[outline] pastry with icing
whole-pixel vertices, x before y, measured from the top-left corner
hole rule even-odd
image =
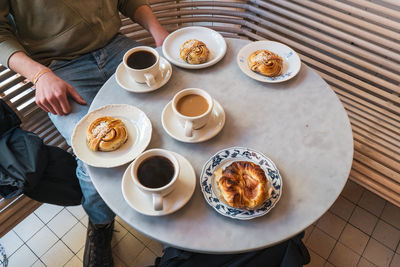
[[[214,173],[218,189],[220,193],[219,199],[230,206],[235,208],[252,210],[260,207],[269,197],[272,191],[269,185],[268,180],[263,169],[258,165],[249,161],[236,161],[227,166],[224,170],[219,169]]]
[[[250,55],[248,59],[248,64],[249,68],[253,71],[261,74],[268,77],[275,77],[280,75],[282,71],[283,67],[283,62],[282,58],[278,55],[268,50],[257,50]]]
[[[88,147],[93,151],[113,151],[119,148],[123,144],[127,141],[128,137],[128,132],[126,127],[124,123],[119,119],[107,116],[106,116],[95,119],[89,126],[87,130],[87,139],[86,137]]]
[[[190,64],[201,64],[207,62],[209,55],[209,50],[204,42],[195,39],[191,39],[184,42],[180,48],[180,57],[186,62]]]

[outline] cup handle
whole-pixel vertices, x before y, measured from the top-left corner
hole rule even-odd
[[[149,73],[145,73],[144,76],[146,80],[146,84],[150,87],[154,85],[155,84],[155,80],[154,75]]]
[[[152,194],[153,202],[153,206],[154,210],[158,211],[163,210],[163,197],[159,194]]]
[[[194,136],[193,135],[193,122],[191,121],[187,121],[189,120],[185,121],[185,125],[184,128],[185,132],[185,136],[190,137]]]

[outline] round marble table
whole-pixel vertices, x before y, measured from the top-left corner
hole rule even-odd
[[[349,119],[339,99],[325,81],[314,71],[303,63],[297,76],[290,80],[279,84],[269,84],[253,80],[241,72],[236,63],[236,56],[241,47],[245,46],[249,41],[235,39],[226,39],[228,47],[226,55],[219,63],[206,69],[190,70],[173,66],[172,76],[168,83],[158,90],[148,93],[140,94],[129,92],[118,86],[114,76],[106,82],[92,103],[91,110],[107,104],[129,104],[137,107],[146,113],[151,121],[153,128],[152,138],[148,148],[163,148],[179,153],[190,161],[196,173],[196,189],[190,201],[181,209],[169,215],[156,217],[143,215],[132,209],[124,200],[121,189],[121,179],[128,164],[114,168],[105,168],[89,167],[89,173],[98,191],[110,208],[125,221],[138,231],[165,244],[191,251],[213,253],[231,253],[244,252],[264,248],[285,240],[302,231],[324,214],[338,197],[346,182],[351,168],[353,153],[353,139]],[[274,162],[280,171],[283,183],[283,192],[279,202],[268,214],[251,220],[236,220],[221,215],[208,205],[203,196],[199,184],[199,179],[204,163],[219,150],[233,146],[248,147],[262,152]],[[176,92],[189,87],[202,88],[210,93],[224,108],[226,115],[225,125],[221,132],[210,140],[199,143],[183,143],[172,138],[164,131],[161,121],[162,110]]]

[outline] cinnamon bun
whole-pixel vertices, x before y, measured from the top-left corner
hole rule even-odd
[[[89,126],[87,130],[87,143],[89,148],[93,151],[113,151],[119,148],[123,144],[127,141],[128,136],[128,132],[126,126],[121,120],[113,118],[114,117],[105,116],[97,119],[92,122]]]
[[[268,180],[262,168],[258,165],[252,162],[246,161],[236,161],[231,164],[221,171],[214,173],[218,189],[220,193],[220,199],[231,207],[243,209],[255,209],[261,206],[269,197],[272,191],[269,185]]]
[[[195,39],[191,39],[184,42],[180,48],[180,57],[185,61],[190,64],[200,64],[204,63],[208,60],[209,54],[209,50],[204,42]]]
[[[261,74],[268,77],[275,77],[280,75],[282,71],[283,67],[283,59],[278,55],[268,50],[257,50],[250,55],[248,59],[248,65],[251,70]]]

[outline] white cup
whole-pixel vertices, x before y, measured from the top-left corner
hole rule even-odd
[[[163,210],[163,205],[164,197],[173,191],[175,188],[180,169],[178,160],[176,158],[170,151],[162,149],[151,149],[144,152],[138,156],[132,164],[131,172],[131,176],[135,184],[140,190],[146,194],[150,195],[152,197],[153,207],[155,211]],[[160,187],[151,187],[144,185],[144,181],[140,182],[143,177],[138,177],[138,170],[142,163],[150,158],[160,156],[165,158],[169,160],[174,170],[172,177],[168,183]]]
[[[123,63],[127,72],[131,78],[135,81],[139,83],[146,83],[150,87],[155,86],[157,76],[161,75],[161,71],[159,67],[160,56],[158,52],[154,49],[150,47],[146,46],[139,46],[131,49],[126,52],[123,57]],[[151,53],[154,56],[155,60],[149,60],[149,66],[145,65],[140,67],[128,64],[131,55],[139,52],[143,51]],[[147,58],[151,58],[151,56]]]
[[[204,127],[207,123],[212,113],[214,102],[211,96],[205,91],[201,89],[195,88],[188,88],[178,92],[173,98],[172,103],[172,108],[175,115],[178,119],[182,127],[184,128],[185,136],[189,137],[193,137],[193,131]],[[177,106],[180,99],[188,95],[198,95],[202,97],[207,101],[208,107],[206,111],[199,115],[195,116],[188,116],[183,114],[179,111]]]

